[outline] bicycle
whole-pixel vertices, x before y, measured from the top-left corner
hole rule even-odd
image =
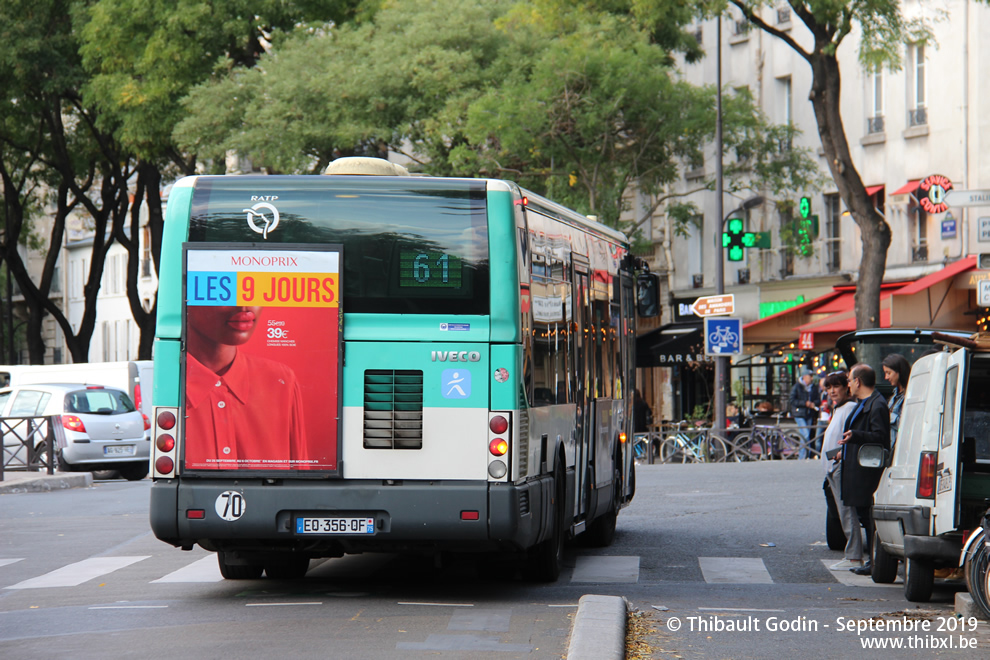
[[[741,461],[752,460],[797,459],[802,448],[806,447],[809,453],[817,454],[811,441],[805,441],[804,437],[797,431],[786,430],[779,425],[756,425],[750,434],[740,434],[735,438],[734,460]]]
[[[633,435],[633,445],[634,459],[641,463],[645,462],[652,465],[659,454],[661,442],[661,434],[657,432],[640,432]]]
[[[729,444],[725,439],[706,428],[683,428],[689,423],[685,421],[673,426],[670,433],[665,436],[660,446],[660,463],[716,463],[725,462],[729,452]]]
[[[986,617],[990,617],[990,539],[990,509],[988,509],[981,522],[981,527],[973,533],[974,538],[970,544],[964,563],[964,575],[967,587],[974,602]]]

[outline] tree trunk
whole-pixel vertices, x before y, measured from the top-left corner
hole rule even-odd
[[[885,269],[886,257],[891,240],[890,227],[874,206],[853,163],[840,113],[840,94],[841,84],[838,60],[834,55],[825,55],[818,52],[811,57],[813,76],[811,96],[822,144],[832,176],[842,199],[861,231],[862,254],[855,297],[856,325],[858,329],[880,327],[880,290]]]

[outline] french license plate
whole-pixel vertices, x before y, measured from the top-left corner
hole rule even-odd
[[[358,535],[373,535],[375,531],[374,518],[366,517],[337,517],[333,518],[301,517],[296,519],[296,534],[335,534]]]
[[[129,456],[134,455],[135,448],[134,445],[108,445],[103,447],[105,456]]]

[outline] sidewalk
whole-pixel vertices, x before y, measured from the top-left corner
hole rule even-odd
[[[4,470],[3,481],[0,481],[0,495],[14,493],[41,492],[73,488],[90,487],[93,482],[93,476],[91,472],[82,472],[74,473],[60,472],[50,475],[43,471],[37,472]]]

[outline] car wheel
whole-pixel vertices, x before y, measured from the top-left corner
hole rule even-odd
[[[883,584],[893,583],[896,578],[899,561],[897,557],[890,554],[881,546],[877,533],[875,531],[872,542],[871,576],[874,583]]]
[[[228,563],[226,555],[222,550],[217,553],[219,569],[223,578],[232,580],[255,579],[260,578],[264,569],[263,564],[232,564]]]
[[[905,598],[912,602],[926,602],[930,600],[934,583],[934,567],[931,561],[908,558],[905,561]]]
[[[836,516],[827,516],[826,523],[826,536],[828,548],[834,551],[840,551],[844,550],[848,540],[842,527],[841,520]]]

